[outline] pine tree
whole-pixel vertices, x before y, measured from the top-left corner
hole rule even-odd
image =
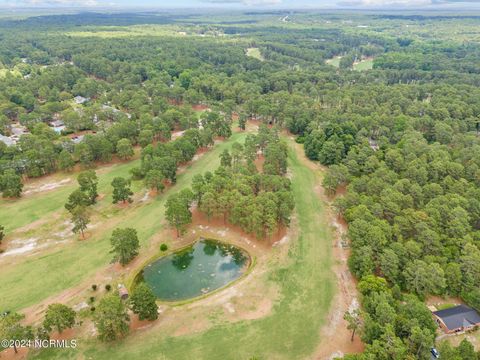
[[[139,320],[148,320],[152,321],[158,319],[158,307],[156,303],[156,298],[151,289],[145,283],[141,283],[136,286],[130,299],[131,308],[133,312],[139,316]]]

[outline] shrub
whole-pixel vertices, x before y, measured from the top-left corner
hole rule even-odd
[[[162,245],[161,243],[160,250],[164,252],[165,251],[169,248],[168,247],[164,242]]]
[[[107,291],[111,291],[111,286],[112,285],[108,284],[106,285],[105,286],[105,290]]]
[[[93,291],[96,291],[97,289],[97,285],[96,284],[92,284],[91,288],[92,288]]]
[[[91,296],[89,299],[90,303],[93,303],[95,301],[95,297]]]

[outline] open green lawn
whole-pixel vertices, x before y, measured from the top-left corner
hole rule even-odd
[[[327,64],[338,68],[340,63],[341,57],[337,56],[338,57],[335,57],[331,59],[329,59],[325,61],[326,63]]]
[[[190,185],[192,177],[196,174],[215,169],[219,164],[219,155],[224,149],[230,147],[234,141],[243,141],[247,133],[236,133],[226,142],[218,145],[195,162],[182,174],[178,176],[177,184],[152,201],[145,203],[134,203],[126,209],[121,209],[109,204],[112,198],[108,196],[96,206],[106,209],[98,215],[104,217],[98,227],[94,236],[85,241],[77,241],[67,247],[42,255],[34,257],[24,257],[22,262],[10,267],[3,267],[0,271],[0,309],[19,310],[39,302],[48,297],[78,284],[83,280],[93,275],[100,268],[107,265],[111,259],[109,239],[112,230],[116,227],[132,227],[137,229],[139,238],[142,245],[147,244],[150,238],[162,228],[163,224],[164,204],[167,196]],[[57,191],[53,190],[43,196],[39,195],[27,202],[38,210],[44,209],[44,214],[62,207],[71,189],[62,188]],[[120,165],[110,172],[101,176],[100,193],[105,186],[109,187],[112,177],[120,173],[127,174],[129,168],[135,166],[135,162]],[[14,207],[10,210],[15,212],[17,217],[27,216],[20,222],[27,223],[33,218],[28,212],[24,213]],[[28,205],[24,205],[21,201],[17,205],[28,210]],[[142,183],[138,182],[132,189],[139,189]],[[112,217],[111,210],[116,211],[116,216]]]
[[[357,71],[364,71],[369,70],[373,68],[373,59],[369,59],[367,60],[363,60],[358,63],[353,65],[353,69]]]
[[[48,181],[54,183],[65,179],[72,178],[71,182],[54,190],[27,195],[17,200],[0,199],[0,224],[4,224],[8,233],[16,229],[29,224],[55,212],[63,209],[69,194],[79,186],[76,180],[78,173],[73,174],[61,174],[50,177]],[[104,170],[99,178],[98,190],[99,194],[111,194],[111,182],[113,178],[119,176],[126,177],[130,176],[129,172],[131,168],[139,165],[139,160],[135,160],[127,163],[113,165]]]
[[[292,185],[296,201],[296,208],[299,230],[299,237],[290,241],[289,262],[281,264],[273,261],[268,274],[269,281],[275,282],[280,290],[280,296],[270,315],[260,319],[233,323],[222,322],[206,331],[187,336],[173,337],[157,330],[145,331],[132,335],[121,341],[105,345],[94,339],[82,341],[80,347],[75,350],[51,350],[34,355],[39,359],[66,359],[70,358],[103,359],[238,359],[246,360],[254,356],[259,359],[305,359],[314,351],[320,339],[320,328],[325,321],[334,293],[334,278],[331,268],[331,235],[329,231],[322,201],[317,196],[313,196],[314,190],[320,181],[319,174],[304,166],[292,147],[289,153],[289,165],[293,175]],[[207,161],[197,163],[188,176],[192,176],[197,168],[206,166]],[[152,215],[147,212],[143,214],[151,219],[159,216],[159,214]],[[177,188],[180,189],[187,177],[183,177]],[[209,167],[217,165],[208,162]]]
[[[261,53],[259,48],[248,48],[246,54],[246,55],[257,59],[261,61],[263,61],[265,60]]]

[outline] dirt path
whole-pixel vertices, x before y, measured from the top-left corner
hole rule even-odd
[[[315,190],[316,195],[329,206],[326,212],[329,218],[328,221],[331,225],[334,233],[333,254],[335,259],[333,271],[336,275],[337,291],[332,303],[332,307],[328,316],[328,323],[320,331],[321,341],[311,359],[333,359],[348,353],[354,353],[363,351],[364,346],[357,335],[352,343],[350,340],[351,334],[347,327],[347,322],[343,320],[343,316],[346,311],[355,309],[359,306],[357,289],[355,280],[348,269],[347,262],[349,254],[349,249],[344,249],[341,245],[342,235],[346,233],[347,229],[347,225],[344,220],[338,217],[334,212],[331,206],[331,200],[326,195],[320,183],[322,178],[322,174],[325,170],[322,166],[309,160],[304,153],[302,145],[295,143],[294,147],[298,157],[302,161],[303,165],[315,172],[319,178],[319,182]]]

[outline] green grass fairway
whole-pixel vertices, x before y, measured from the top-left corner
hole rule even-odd
[[[263,61],[265,60],[261,53],[259,48],[248,48],[246,54],[246,55],[257,59],[261,61]]]
[[[76,180],[78,173],[73,174],[61,174],[49,177],[49,181],[56,182],[65,179],[72,178],[71,182],[54,190],[27,195],[17,200],[10,200],[0,199],[0,223],[5,225],[7,233],[38,220],[57,211],[64,209],[64,205],[70,193],[79,186]],[[111,193],[111,182],[113,178],[119,176],[126,177],[130,176],[129,172],[131,168],[139,165],[139,160],[135,160],[127,163],[113,165],[100,170],[103,174],[99,176],[98,192],[101,194]]]
[[[182,174],[178,176],[177,184],[169,189],[164,194],[145,204],[135,203],[129,207],[121,210],[115,207],[108,208],[116,210],[116,216],[111,218],[111,214],[107,213],[103,214],[105,222],[100,225],[95,236],[85,241],[76,241],[69,246],[47,254],[34,257],[24,257],[23,261],[13,266],[2,268],[0,272],[0,309],[19,310],[39,302],[48,297],[78,284],[83,280],[91,276],[100,268],[107,265],[111,259],[109,239],[112,230],[116,227],[132,227],[137,229],[141,245],[147,244],[150,237],[160,230],[163,225],[164,205],[166,197],[170,194],[189,186],[194,175],[217,168],[219,164],[219,155],[225,148],[229,148],[235,140],[242,142],[247,133],[236,133],[226,142],[218,145],[195,162]],[[63,205],[68,194],[71,189],[61,189],[57,195],[55,190],[49,193],[47,198],[36,197],[37,202],[31,203],[39,209],[51,202],[56,201],[58,205]],[[107,173],[101,183],[110,184],[112,173]],[[124,171],[135,164],[125,164],[125,168],[119,167]],[[111,203],[109,195],[101,201]]]
[[[247,360],[254,356],[259,359],[306,359],[312,354],[320,340],[320,329],[326,318],[334,293],[334,278],[331,268],[331,235],[329,231],[322,201],[313,193],[320,180],[319,174],[304,166],[292,147],[289,153],[289,165],[293,175],[292,185],[296,201],[296,210],[300,235],[290,241],[288,262],[281,264],[273,260],[268,275],[269,281],[275,282],[280,290],[279,301],[275,303],[271,314],[261,319],[232,323],[222,322],[206,331],[187,336],[172,337],[168,334],[154,329],[132,334],[123,340],[112,344],[100,344],[96,339],[86,340],[75,350],[51,350],[35,355],[39,359],[66,359],[80,358],[101,360],[120,359],[206,359],[213,360],[236,359]]]
[[[340,63],[341,57],[334,57],[334,58],[326,60],[326,64],[333,66],[338,68]]]
[[[363,60],[358,63],[353,65],[353,69],[357,71],[364,71],[369,70],[373,68],[373,59],[368,59],[370,60]]]

